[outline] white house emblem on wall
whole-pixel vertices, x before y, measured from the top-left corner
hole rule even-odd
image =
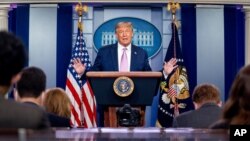
[[[144,47],[146,46],[153,47],[154,45],[154,37],[153,32],[147,31],[139,31],[136,29],[134,29],[133,44],[140,47]],[[111,44],[113,44],[117,42],[117,41],[116,37],[115,32],[111,32],[106,31],[102,32],[102,42],[101,40],[102,44],[100,45],[105,46]]]

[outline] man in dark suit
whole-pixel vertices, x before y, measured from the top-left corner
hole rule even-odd
[[[30,106],[15,102],[14,100],[6,100],[5,95],[9,92],[11,86],[19,80],[20,76],[19,72],[25,65],[27,58],[22,42],[18,39],[12,34],[1,30],[0,35],[0,128],[26,128],[39,129],[48,127],[43,122],[43,113],[36,108]]]
[[[115,28],[115,31],[116,37],[118,41],[117,43],[100,48],[99,50],[93,66],[90,71],[126,71],[124,72],[133,71],[151,71],[151,68],[148,61],[148,56],[146,51],[142,48],[136,46],[132,44],[133,32],[133,27],[131,22],[118,22]],[[84,62],[81,62],[80,58],[75,58],[73,61],[73,66],[76,71],[80,76],[85,75],[86,65]],[[171,73],[173,69],[177,67],[176,63],[176,59],[172,59],[168,62],[165,62],[164,65],[163,74],[166,76]]]
[[[116,35],[118,42],[115,44],[110,45],[100,48],[99,50],[93,66],[92,65],[91,71],[151,71],[151,68],[148,61],[148,56],[146,51],[141,48],[136,46],[132,44],[133,32],[133,27],[131,22],[120,22],[116,25],[115,30]],[[76,71],[79,75],[83,75],[85,72],[86,67],[85,64],[80,61],[80,58],[75,58],[73,62],[73,66]],[[166,75],[170,74],[174,68],[175,69],[177,67],[176,63],[176,59],[172,59],[168,62],[164,62],[163,73]],[[127,63],[127,67],[125,70],[121,70],[121,62],[124,49],[125,48],[126,49]]]
[[[185,112],[174,118],[173,123],[173,127],[181,127],[200,128],[207,128],[213,123],[218,120],[221,114],[222,110],[220,107],[221,105],[220,94],[218,89],[216,86],[209,84],[203,84],[196,86],[196,87],[192,96],[193,101],[195,108],[195,110]]]

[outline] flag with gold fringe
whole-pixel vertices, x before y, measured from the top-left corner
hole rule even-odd
[[[189,110],[193,107],[192,104],[191,97],[189,93],[189,87],[187,73],[186,67],[185,67],[179,40],[177,27],[175,22],[171,22],[172,28],[172,35],[171,39],[165,58],[165,62],[167,62],[172,58],[176,58],[178,67],[170,74],[168,76],[166,79],[163,76],[160,86],[159,104],[158,107],[158,114],[156,126],[159,127],[171,127],[172,125],[173,118],[181,113]]]

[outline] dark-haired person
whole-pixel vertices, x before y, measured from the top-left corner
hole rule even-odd
[[[8,92],[14,83],[16,83],[20,78],[20,72],[24,67],[27,60],[27,55],[24,49],[24,47],[20,39],[19,39],[13,34],[6,31],[0,31],[0,128],[21,128],[40,129],[47,128],[47,126],[43,124],[43,112],[42,112],[36,108],[23,104],[16,102],[12,100],[5,99],[5,96]]]
[[[46,76],[43,70],[37,67],[28,67],[24,69],[23,69],[21,73],[21,77],[16,86],[17,90],[17,95],[16,93],[17,100],[28,105],[35,107],[42,111],[44,114],[44,123],[52,127],[69,127],[70,125],[69,118],[68,120],[64,118],[51,113],[47,113],[45,109],[43,108],[42,103],[42,95],[45,91],[46,87]],[[64,102],[62,101],[56,101],[59,102]]]

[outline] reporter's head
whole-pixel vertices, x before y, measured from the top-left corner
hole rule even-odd
[[[18,76],[19,73],[25,65],[27,58],[26,53],[24,49],[24,47],[20,39],[17,38],[14,34],[4,31],[0,31],[0,86],[9,87],[9,86],[17,81],[19,77]]]

